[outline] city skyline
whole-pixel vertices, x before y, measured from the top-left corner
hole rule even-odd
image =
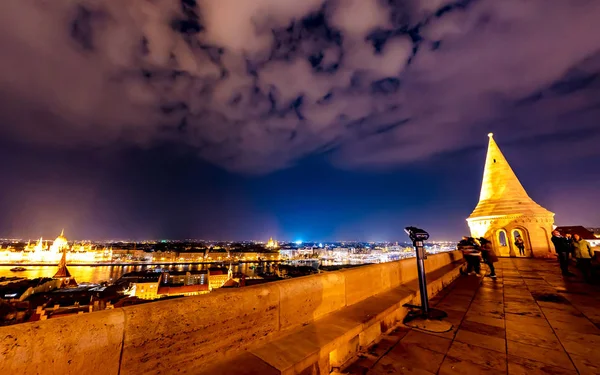
[[[114,0],[93,4],[80,0],[48,9],[43,3],[5,2],[0,5],[0,46],[10,52],[0,63],[0,236],[31,238],[65,228],[79,238],[173,238],[260,239],[398,241],[404,238],[403,227],[416,225],[430,231],[432,239],[455,240],[470,233],[465,220],[477,204],[485,156],[486,134],[492,131],[520,181],[534,200],[556,214],[556,225],[600,226],[600,202],[597,198],[600,127],[600,52],[598,46],[600,3],[586,4],[479,0],[441,1],[294,1],[268,0],[241,5],[235,1],[168,0],[130,5]]]

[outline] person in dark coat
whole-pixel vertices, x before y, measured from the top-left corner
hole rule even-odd
[[[575,258],[575,254],[574,243],[573,237],[571,233],[566,233],[565,236],[569,244],[570,248],[570,253],[573,258]]]
[[[479,241],[481,245],[480,248],[483,261],[487,264],[490,269],[490,273],[489,277],[496,279],[496,274],[495,270],[494,263],[498,261],[498,257],[493,250],[490,241],[482,237]]]
[[[517,236],[515,242],[514,241],[515,246],[519,249],[519,252],[521,256],[525,256],[525,245],[524,241],[521,236]]]
[[[551,239],[554,246],[559,259],[560,266],[563,276],[572,276],[575,275],[568,270],[569,255],[572,251],[572,245],[570,241],[566,238],[562,236],[558,230],[554,230],[552,233],[552,237]]]
[[[465,259],[467,264],[467,268],[466,273],[480,275],[480,264],[481,258],[479,249],[480,245],[474,238],[470,237],[463,237],[461,241],[458,244],[458,250],[461,250]]]

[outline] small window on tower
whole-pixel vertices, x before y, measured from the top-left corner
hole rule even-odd
[[[493,159],[493,162],[496,163],[496,159]]]

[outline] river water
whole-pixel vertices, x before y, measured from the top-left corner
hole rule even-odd
[[[95,283],[99,283],[104,281],[113,282],[126,273],[136,271],[140,271],[148,267],[154,268],[154,266],[130,266],[112,265],[86,266],[68,265],[69,271],[78,283],[86,282]],[[14,266],[0,266],[0,277],[4,276],[7,277],[15,276],[28,278],[47,277],[52,277],[57,271],[57,266],[24,266],[25,271],[17,272],[10,271]],[[190,270],[200,270],[212,267],[220,266],[220,264],[199,264],[191,265],[182,264],[178,265],[163,265],[162,268],[172,270],[183,271]],[[233,273],[241,272],[249,276],[255,276],[255,268],[258,263],[233,264]]]

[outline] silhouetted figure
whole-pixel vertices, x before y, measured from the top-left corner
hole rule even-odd
[[[479,276],[480,272],[480,268],[481,254],[479,250],[480,244],[474,238],[470,237],[463,237],[461,241],[458,244],[457,248],[462,252],[467,264],[467,268],[466,273],[470,274],[474,273]]]
[[[573,238],[571,234],[572,233],[566,233],[565,236],[569,244],[570,249],[569,254],[571,254],[571,255],[574,259],[575,257],[573,242]]]
[[[495,270],[494,263],[498,261],[498,257],[494,252],[491,246],[491,242],[483,237],[479,239],[481,254],[483,261],[487,264],[490,269],[490,273],[489,277],[496,278],[496,274]]]
[[[594,253],[589,243],[585,239],[581,238],[578,234],[573,234],[573,245],[575,256],[577,260],[577,266],[581,271],[586,282],[590,282],[592,275],[592,266],[591,262],[594,256]]]
[[[568,269],[568,265],[569,255],[572,251],[572,246],[570,241],[565,237],[561,236],[560,232],[555,229],[552,233],[552,237],[551,239],[558,257],[563,277],[564,276],[574,276]]]
[[[523,240],[520,236],[517,236],[514,245],[519,249],[519,253],[521,256],[525,256],[525,244]]]

